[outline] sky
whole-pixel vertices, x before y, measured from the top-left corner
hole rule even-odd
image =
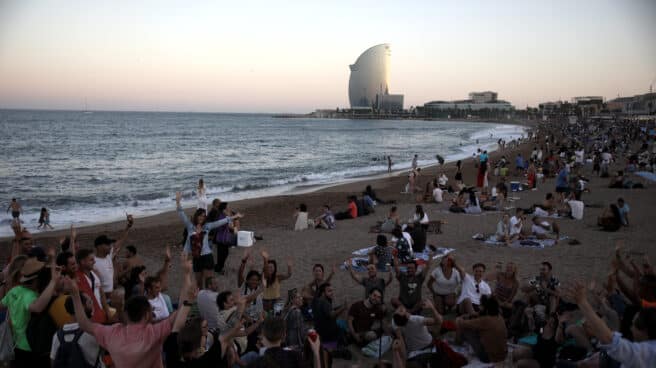
[[[388,42],[392,48],[390,92],[405,94],[405,108],[433,100],[465,99],[470,91],[493,90],[519,108],[582,95],[601,95],[608,99],[648,92],[651,83],[656,88],[656,9],[655,0],[577,1],[345,1],[190,1],[0,0],[0,108],[237,112],[308,112],[320,108],[348,107],[349,67],[366,48]]]

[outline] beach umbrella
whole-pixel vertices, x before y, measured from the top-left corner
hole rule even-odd
[[[436,157],[436,158],[440,165],[443,165],[445,161],[445,160],[441,155],[437,154]]]

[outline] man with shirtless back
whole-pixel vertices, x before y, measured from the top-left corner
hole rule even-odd
[[[19,217],[22,211],[22,208],[20,204],[17,200],[16,198],[12,198],[12,200],[9,206],[8,207],[6,212],[8,212],[11,210],[12,217],[14,222],[19,222]]]

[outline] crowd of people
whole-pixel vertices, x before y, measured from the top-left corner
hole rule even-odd
[[[401,220],[393,201],[384,201],[368,186],[360,198],[349,196],[347,210],[333,214],[328,204],[316,217],[309,216],[306,204],[300,204],[293,215],[294,231],[317,228],[339,231],[335,221],[357,218],[386,203],[391,205],[385,219],[380,224],[363,273],[356,272],[350,260],[345,265],[355,287],[362,286],[362,297],[350,302],[341,299],[337,285],[330,283],[338,268],[326,272],[324,264],[314,264],[311,270],[295,270],[293,259],[273,259],[266,249],[245,248],[236,277],[225,269],[243,216],[218,199],[208,205],[203,181],[198,184],[199,202],[191,217],[182,209],[180,192],[176,196],[176,208],[184,233],[180,256],[174,256],[168,246],[162,253],[161,268],[148,270],[136,246],[127,244],[135,220],[129,214],[118,240],[99,234],[91,245],[80,243],[75,229],[57,245],[45,248],[34,245],[32,234],[17,221],[12,223],[15,236],[0,286],[0,306],[5,320],[0,326],[0,359],[19,367],[329,367],[335,359],[351,359],[354,348],[373,351],[378,365],[395,367],[462,366],[468,362],[461,345],[466,343],[480,362],[524,367],[585,366],[646,367],[656,363],[656,274],[648,259],[631,259],[620,241],[608,265],[610,271],[603,281],[560,283],[558,264],[545,259],[527,282],[519,282],[517,263],[464,265],[452,254],[433,258],[435,249],[426,244],[426,232],[431,222],[422,202],[407,221]],[[648,127],[633,125],[623,128],[589,123],[540,125],[528,140],[537,146],[527,160],[517,155],[516,176],[528,179],[528,189],[536,186],[540,178],[556,177],[556,188],[539,204],[502,215],[496,230],[497,239],[508,244],[529,235],[558,240],[561,234],[553,215],[574,216],[574,201],[583,201],[586,179],[583,173],[587,153],[600,158],[599,173],[601,177],[612,161],[627,157],[625,172],[654,169],[653,139],[647,136]],[[443,202],[453,192],[452,212],[477,213],[487,208],[503,209],[502,198],[507,198],[506,171],[498,170],[498,183],[490,187],[492,160],[485,150],[475,159],[478,171],[475,187],[464,187],[460,162],[451,186],[444,172],[428,180],[428,202]],[[598,222],[605,230],[614,231],[629,225],[629,205],[621,198],[613,200]],[[177,301],[170,296],[169,273],[175,262],[182,275]],[[420,172],[415,157],[408,187],[414,192]],[[292,272],[311,272],[306,283],[295,285],[291,282]],[[398,284],[398,294],[390,295],[392,283]],[[637,151],[632,150],[631,142],[642,142]],[[417,260],[419,254],[428,253],[427,260]],[[498,167],[506,169],[505,159]]]

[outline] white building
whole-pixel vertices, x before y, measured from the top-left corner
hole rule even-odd
[[[389,44],[379,44],[368,49],[360,55],[354,64],[350,65],[351,72],[349,82],[349,99],[351,108],[372,107],[380,108],[385,107],[390,107],[386,110],[397,110],[399,101],[401,105],[399,110],[402,109],[403,95],[389,95],[389,88],[390,60],[391,52]]]
[[[485,91],[483,92],[470,92],[469,95],[469,99],[475,102],[476,103],[485,103],[496,102],[498,94],[496,92],[490,91]]]

